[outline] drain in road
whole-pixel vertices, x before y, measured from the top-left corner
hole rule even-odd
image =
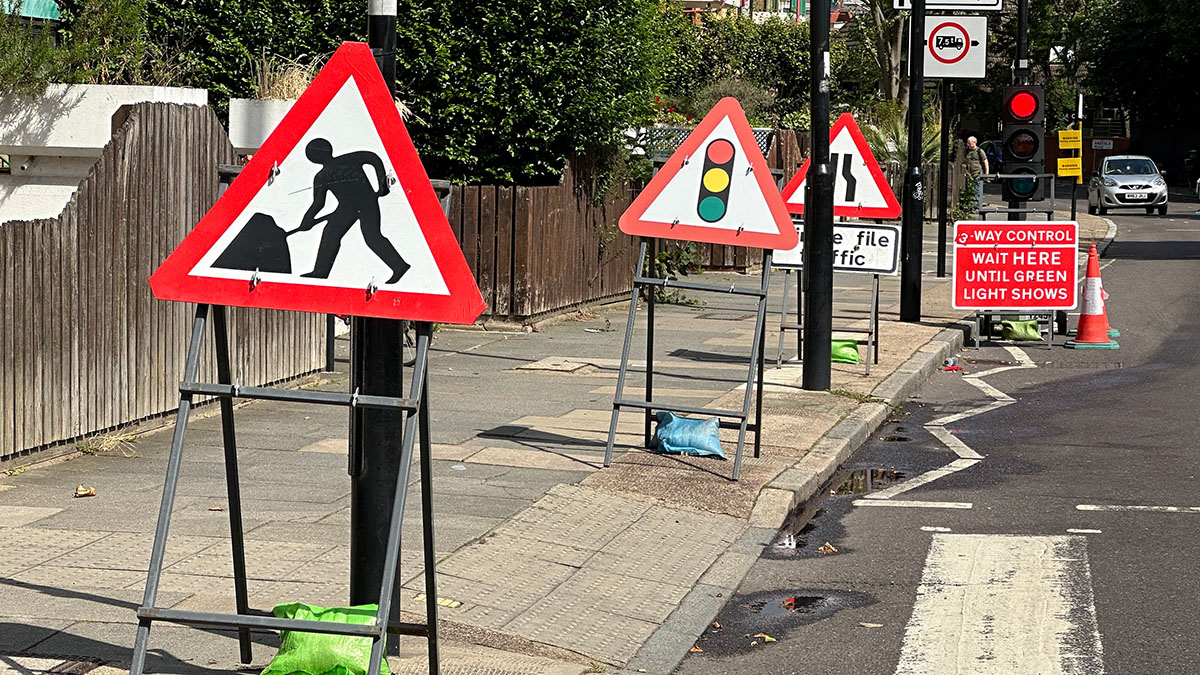
[[[832,552],[845,553],[850,552],[837,543],[845,533],[840,521],[850,507],[850,500],[838,498],[859,496],[884,489],[905,479],[906,473],[893,468],[858,468],[839,471],[828,483],[825,488],[790,514],[772,543],[762,554],[767,559],[813,558],[831,554]]]

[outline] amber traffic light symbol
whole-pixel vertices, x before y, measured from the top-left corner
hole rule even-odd
[[[724,217],[728,209],[728,201],[731,183],[731,175],[735,154],[733,144],[725,139],[716,139],[709,143],[705,150],[702,177],[697,206],[698,215],[706,222],[717,222]]]

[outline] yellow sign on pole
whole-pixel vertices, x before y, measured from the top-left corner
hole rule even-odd
[[[1059,149],[1072,149],[1079,150],[1082,146],[1082,130],[1063,130],[1058,132],[1058,139]]]
[[[1082,176],[1082,160],[1078,157],[1064,157],[1058,159],[1058,170],[1057,172],[1059,176]]]

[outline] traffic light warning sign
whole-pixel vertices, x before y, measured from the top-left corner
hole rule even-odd
[[[625,234],[769,249],[791,249],[797,242],[797,234],[740,104],[734,98],[724,98],[716,105],[661,168],[620,218],[619,227]]]
[[[859,218],[896,218],[900,216],[901,208],[859,128],[850,113],[843,113],[830,130],[830,146],[831,168],[835,178],[834,197],[834,215]],[[782,196],[790,213],[803,214],[807,173],[811,162],[807,158],[797,173],[784,188]]]

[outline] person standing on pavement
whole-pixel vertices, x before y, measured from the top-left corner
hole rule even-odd
[[[970,135],[967,139],[967,153],[965,159],[965,167],[968,178],[974,181],[977,207],[982,207],[983,189],[983,175],[990,173],[988,159],[984,150],[978,146],[976,137]]]

